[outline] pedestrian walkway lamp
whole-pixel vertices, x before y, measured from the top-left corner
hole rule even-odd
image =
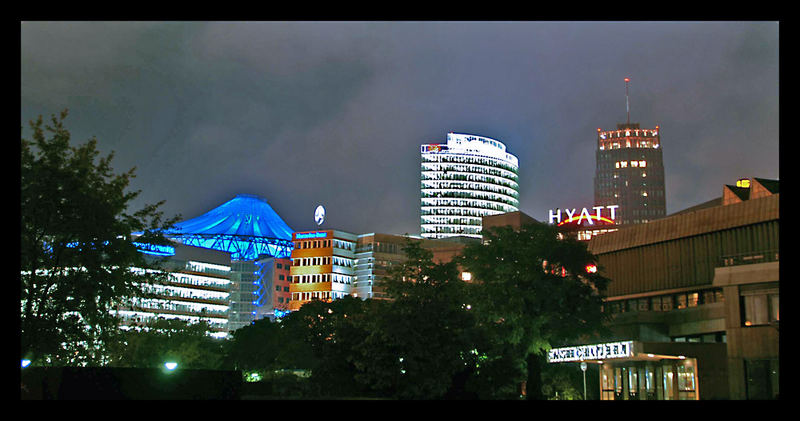
[[[584,400],[587,400],[586,385],[586,373],[585,375],[588,366],[586,362],[581,362],[580,367],[583,373],[583,378]]]

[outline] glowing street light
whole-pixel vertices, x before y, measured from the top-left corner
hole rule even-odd
[[[31,364],[31,360],[27,359],[22,359],[21,362],[21,368],[25,368],[29,366]]]
[[[165,362],[164,366],[167,370],[172,371],[176,369],[178,365],[176,362]]]

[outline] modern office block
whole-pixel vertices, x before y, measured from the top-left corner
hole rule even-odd
[[[425,238],[444,238],[458,236],[481,238],[481,217],[517,211],[519,206],[518,161],[517,157],[509,153],[502,142],[486,137],[467,134],[448,133],[446,144],[421,144],[421,236]]]

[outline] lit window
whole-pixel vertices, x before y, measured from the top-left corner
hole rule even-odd
[[[639,167],[646,167],[646,161],[642,160],[640,161],[639,162]]]
[[[618,164],[623,168],[628,168],[628,161],[623,161]]]
[[[616,169],[617,168],[620,168],[620,163],[618,160],[615,164]]]
[[[647,176],[646,172],[642,172],[642,177],[646,177]]]
[[[647,197],[648,195],[646,191],[642,193],[642,196]]]
[[[463,281],[470,281],[471,279],[471,273],[469,272],[462,272],[461,277]]]
[[[638,161],[631,161],[631,166],[633,167],[637,167],[638,165]]]

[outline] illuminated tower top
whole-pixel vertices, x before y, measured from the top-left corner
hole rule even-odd
[[[626,88],[626,123],[616,124],[616,129],[606,130],[597,128],[597,158],[595,183],[595,206],[619,206],[617,224],[631,224],[642,223],[666,216],[663,160],[660,139],[660,127],[650,128],[641,128],[639,123],[630,123],[629,78],[625,78]]]

